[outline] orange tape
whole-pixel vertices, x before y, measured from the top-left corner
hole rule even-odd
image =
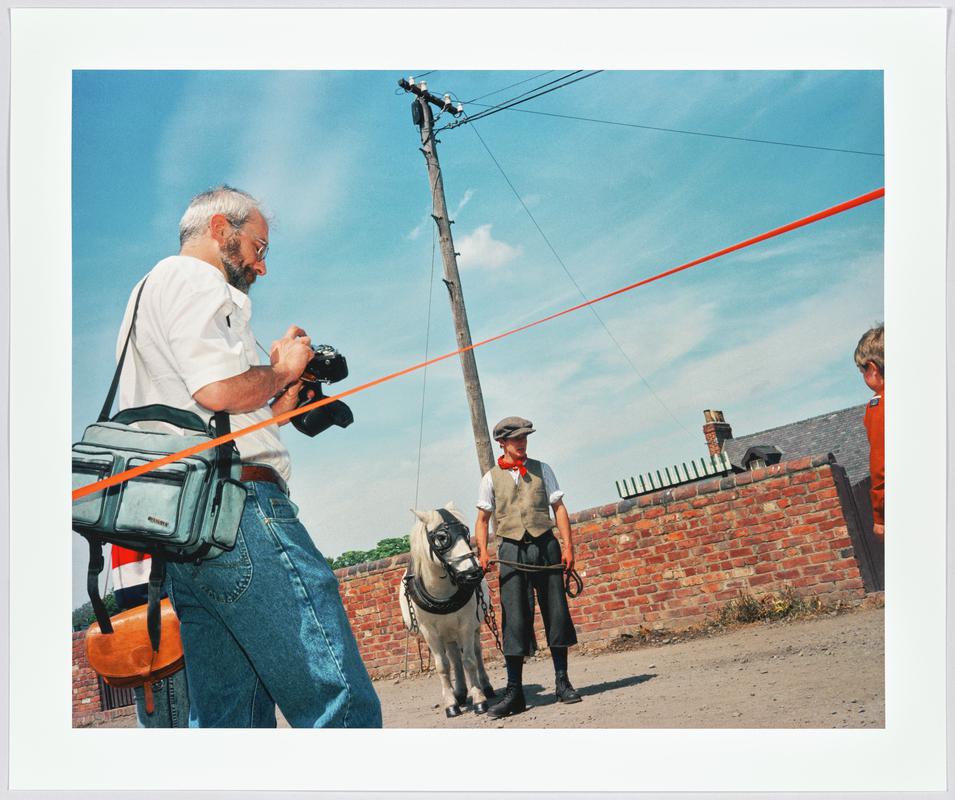
[[[376,379],[340,393],[300,407],[230,433],[85,486],[73,490],[71,498],[75,501],[96,492],[121,483],[178,460],[215,447],[267,426],[280,423],[301,414],[460,354],[499,340],[570,313],[587,307],[690,268],[884,197],[886,191],[883,187],[876,190],[694,260],[569,308],[470,345]]]

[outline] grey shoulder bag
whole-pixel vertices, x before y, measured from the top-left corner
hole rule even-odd
[[[90,550],[87,589],[99,626],[105,634],[113,631],[97,584],[104,565],[103,543],[115,544],[152,556],[148,592],[150,643],[159,650],[159,603],[167,560],[202,562],[234,548],[246,496],[246,487],[240,482],[241,462],[233,441],[199,452],[75,500],[72,512],[73,530],[88,540]],[[229,415],[218,411],[209,425],[193,412],[158,404],[122,410],[109,419],[146,279],[137,294],[129,331],[99,418],[72,447],[72,478],[74,490],[229,433]],[[149,431],[134,427],[135,422],[160,421],[185,430],[183,434]]]

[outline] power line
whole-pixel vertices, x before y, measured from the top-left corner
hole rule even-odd
[[[515,110],[523,113],[589,122],[656,131],[730,140],[816,150],[884,157],[884,153],[803,144],[774,140],[770,140],[717,134],[706,132],[607,120],[580,116],[507,107],[503,107],[498,110]],[[498,106],[486,106],[490,109],[496,109]],[[484,105],[471,100],[471,104]],[[480,117],[475,115],[472,120]]]
[[[476,114],[471,119],[475,120],[490,116],[506,108],[510,108],[569,85],[590,76],[585,76],[560,83],[573,76],[579,74],[579,70],[561,76],[531,90],[526,91],[516,96]],[[453,127],[460,124],[465,124],[466,120],[460,120],[446,127]],[[552,87],[544,91],[539,91],[548,86]]]
[[[504,179],[569,279],[585,302],[590,303],[589,299],[579,285],[545,233],[494,155],[475,126],[471,126],[474,132],[502,175]],[[593,306],[588,307],[616,347],[658,403],[695,443],[697,437],[689,431],[657,394]]]
[[[491,108],[472,117],[466,117],[462,120],[458,120],[435,131],[436,133],[444,130],[454,128],[467,123],[493,115],[507,109],[524,103],[593,76],[601,73],[604,70],[598,70],[565,82],[519,100],[509,103],[507,101],[503,104]]]
[[[550,74],[552,70],[541,73],[493,91],[472,99],[473,100],[462,101],[466,104],[470,104],[482,99],[518,86],[545,75]]]
[[[418,508],[418,503],[423,442],[423,435],[427,381],[428,370],[423,368],[421,404],[419,427],[419,436],[414,508]],[[435,255],[437,232],[437,228],[433,224],[432,229],[431,270],[429,284],[428,311],[427,315],[425,349],[425,361],[428,360],[430,345],[430,329],[434,280]]]
[[[498,109],[515,105],[515,102],[526,96],[534,93],[579,74],[582,70],[576,70],[571,72],[564,74],[554,79],[502,101],[494,105],[487,105],[485,111],[479,112],[473,118],[478,119],[492,114]],[[447,127],[454,127],[453,123]]]
[[[580,74],[581,70],[575,70],[532,88],[499,103],[493,106],[488,107],[492,109],[503,107],[511,105],[514,101],[552,85],[558,83],[576,75]],[[479,112],[483,115],[490,112]]]

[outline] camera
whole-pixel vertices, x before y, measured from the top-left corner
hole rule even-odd
[[[303,385],[299,395],[297,408],[325,397],[321,385],[335,383],[349,376],[346,358],[331,345],[322,345],[312,345],[313,356],[309,361],[301,377]],[[318,435],[333,425],[345,428],[355,421],[351,410],[344,402],[337,400],[292,418],[292,423],[297,430],[311,437]],[[314,392],[314,396],[309,399],[309,391]]]

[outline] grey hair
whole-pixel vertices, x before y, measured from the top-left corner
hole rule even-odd
[[[259,209],[259,201],[244,191],[225,185],[221,185],[198,194],[191,201],[179,223],[179,232],[180,246],[206,232],[211,217],[216,214],[223,214],[233,226],[240,227],[246,222],[253,211]]]

